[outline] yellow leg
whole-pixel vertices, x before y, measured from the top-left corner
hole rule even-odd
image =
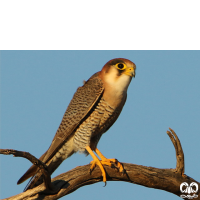
[[[119,169],[120,172],[124,172],[124,169],[121,163],[116,159],[108,159],[104,156],[103,155],[96,147],[95,151],[100,158],[101,158],[101,162],[103,165],[107,165],[112,167],[113,163],[116,164]]]
[[[90,169],[93,170],[93,169],[96,165],[97,164],[100,168],[102,173],[103,179],[103,183],[104,181],[106,185],[106,175],[105,170],[102,164],[98,158],[94,153],[88,145],[86,148],[86,149],[88,152],[92,157],[94,160],[90,163],[92,163],[92,165]]]

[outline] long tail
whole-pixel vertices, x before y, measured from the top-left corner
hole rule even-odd
[[[49,151],[48,149],[39,159],[45,163],[47,165],[48,169],[48,173],[51,175],[59,166],[63,161],[74,153],[73,145],[71,145],[70,139],[69,141],[64,144],[61,149],[59,149],[52,157],[50,153],[50,156],[48,155]],[[32,165],[22,177],[21,177],[17,183],[18,184],[22,183],[23,182],[29,178],[32,177],[28,184],[25,188],[24,191],[31,189],[39,185],[43,182],[43,175],[41,171],[39,170],[37,166],[33,165]]]
[[[43,175],[41,171],[39,170],[37,166],[33,165],[27,170],[27,172],[19,179],[20,180],[16,183],[19,184],[23,182],[29,178],[32,177],[26,186],[24,190],[25,191],[29,189],[31,189],[43,183]],[[59,159],[55,162],[54,163],[51,159],[47,164],[48,168],[48,173],[49,171],[50,175],[56,170],[63,161],[62,159]],[[40,159],[41,160],[43,159],[46,153],[45,151],[45,154],[42,155]]]
[[[32,177],[27,185],[24,190],[25,192],[28,189],[30,189],[34,187],[35,185],[36,182],[37,184],[37,180],[40,179],[40,178],[42,174],[37,172],[39,172],[39,171],[38,167],[34,165],[33,164],[19,180],[18,180],[17,184],[20,184],[25,181],[31,177]],[[46,152],[38,159],[42,161],[44,158],[47,152]],[[38,185],[42,183],[42,182],[38,184]]]
[[[38,167],[34,165],[32,165],[26,172],[18,181],[17,184],[20,184],[29,178],[35,175],[38,169]],[[42,161],[46,154],[46,152],[38,159]]]
[[[43,183],[43,173],[39,170],[38,169],[35,175],[35,176],[32,177],[27,185],[24,190],[25,191],[29,189],[31,189]],[[51,161],[50,160],[50,164],[49,162],[47,163],[48,167],[48,173],[51,175],[59,166],[63,161],[64,160],[60,159],[55,162]]]

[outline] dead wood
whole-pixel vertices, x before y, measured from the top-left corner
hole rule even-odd
[[[185,195],[185,199],[190,199],[186,196],[187,194],[180,192],[180,185],[185,182],[189,185],[193,182],[198,184],[199,191],[195,193],[196,197],[195,200],[200,200],[200,183],[185,174],[184,173],[184,154],[181,145],[180,141],[174,131],[171,129],[167,132],[175,148],[177,164],[175,169],[162,169],[126,163],[122,163],[125,170],[124,174],[119,172],[117,168],[112,168],[104,165],[107,175],[107,181],[123,181],[144,186],[146,187],[164,190],[168,192],[172,193],[178,196]],[[45,174],[44,179],[44,183],[34,188],[27,191],[5,199],[12,200],[24,200],[28,199],[31,200],[35,199],[40,200],[51,200],[58,199],[74,191],[83,186],[93,184],[102,181],[101,170],[96,166],[90,175],[90,165],[80,166],[73,169],[56,177],[51,180],[46,169],[46,165],[30,154],[29,153],[6,149],[1,149],[0,152],[2,154],[11,154],[29,159],[32,163],[37,165],[43,172]]]

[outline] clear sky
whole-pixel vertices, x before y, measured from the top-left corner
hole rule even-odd
[[[137,65],[136,76],[129,85],[127,101],[121,115],[112,127],[100,140],[98,147],[107,158],[117,158],[119,161],[160,168],[176,168],[175,150],[166,132],[169,127],[175,130],[181,142],[185,156],[185,173],[200,182],[200,163],[199,156],[200,120],[200,51],[1,51],[1,148],[10,148],[29,152],[39,158],[48,148],[61,121],[63,115],[76,89],[95,72],[100,71],[104,64],[111,59],[121,57],[129,59]],[[102,198],[120,200],[125,197],[129,199],[157,199],[170,200],[181,199],[174,195],[163,191],[123,182],[108,182],[106,188],[102,182],[96,184],[83,187],[63,198],[73,200],[81,198],[101,200]],[[15,184],[32,163],[23,158],[17,158],[10,156],[0,155],[1,161],[1,175],[0,198],[5,198],[22,192],[27,182],[20,185]],[[88,164],[92,159],[90,155],[86,157],[77,153],[62,163],[52,177],[78,166]]]

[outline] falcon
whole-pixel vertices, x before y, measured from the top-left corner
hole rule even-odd
[[[62,162],[73,154],[77,152],[85,153],[86,155],[90,154],[93,158],[90,169],[93,170],[96,165],[99,166],[102,173],[103,181],[106,185],[106,175],[104,165],[112,166],[114,162],[121,172],[124,170],[122,164],[115,159],[108,159],[97,149],[97,145],[101,137],[113,124],[118,118],[127,99],[127,89],[132,79],[135,75],[136,65],[128,59],[121,58],[117,58],[109,61],[103,66],[102,70],[96,73],[87,80],[82,87],[79,87],[73,97],[64,115],[60,125],[49,148],[40,158],[41,161],[47,165],[48,171],[51,175],[55,171]],[[27,171],[19,180],[16,184],[20,184],[32,176],[32,179],[24,190],[30,189],[35,187],[43,182],[42,173],[37,166],[32,165]]]

